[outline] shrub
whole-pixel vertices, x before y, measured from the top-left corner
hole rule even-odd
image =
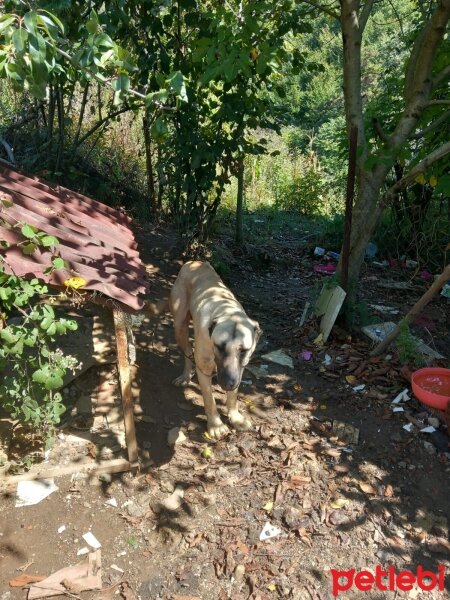
[[[3,375],[0,386],[0,402],[12,417],[29,424],[41,434],[45,440],[50,440],[65,408],[59,390],[63,385],[63,379],[68,369],[74,370],[78,366],[78,362],[74,357],[64,354],[56,346],[58,337],[77,328],[75,320],[57,317],[52,306],[41,302],[48,299],[48,287],[37,279],[27,280],[5,272],[4,260],[0,255],[0,371]],[[58,240],[39,231],[28,225],[16,224],[25,239],[22,248],[31,254],[38,245],[57,246]],[[54,256],[53,263],[49,268],[49,272],[64,265],[63,259]]]

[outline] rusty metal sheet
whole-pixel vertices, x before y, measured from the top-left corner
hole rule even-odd
[[[83,289],[99,292],[133,310],[142,309],[144,301],[141,295],[147,291],[147,276],[145,267],[140,259],[134,235],[129,226],[131,219],[121,212],[83,195],[25,174],[0,162],[0,196],[12,200],[12,207],[2,208],[2,218],[14,227],[6,228],[0,222],[0,239],[7,241],[10,246],[1,249],[6,271],[24,277],[36,277],[52,285],[62,286],[64,281],[71,277],[81,277],[87,281]],[[24,239],[20,231],[21,225],[25,223],[36,227],[42,231],[57,238],[60,242],[53,255],[48,248],[38,248],[30,255],[24,255],[21,249]],[[48,275],[44,273],[55,255],[64,259],[66,267]]]

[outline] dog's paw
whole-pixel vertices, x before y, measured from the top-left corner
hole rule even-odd
[[[239,431],[246,431],[252,427],[252,422],[241,414],[240,412],[236,410],[229,413],[228,417],[233,428]]]
[[[219,417],[215,417],[214,419],[208,420],[207,429],[210,437],[217,440],[224,437],[230,433],[228,426],[223,423]]]
[[[183,372],[181,375],[175,378],[172,382],[172,384],[178,387],[184,387],[188,386],[191,381],[191,379],[192,375],[190,373],[187,377]]]

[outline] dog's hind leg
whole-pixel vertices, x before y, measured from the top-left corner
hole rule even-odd
[[[210,436],[215,439],[219,439],[229,433],[229,429],[222,421],[219,414],[212,394],[211,377],[206,375],[197,368],[197,375],[201,390],[204,402],[205,411],[207,418],[207,429]]]
[[[233,428],[239,431],[245,431],[252,427],[251,421],[243,416],[238,409],[238,389],[227,392],[227,403],[228,417]]]
[[[193,357],[193,350],[189,340],[189,328],[190,316],[189,313],[181,323],[178,319],[174,320],[175,337],[177,343],[184,355],[184,368],[182,374],[173,380],[173,385],[185,387],[190,384],[192,375],[193,363],[192,359]]]
[[[177,344],[184,355],[184,368],[182,374],[173,380],[173,384],[177,386],[188,386],[191,380],[193,365],[193,350],[189,340],[189,327],[191,316],[189,310],[186,293],[183,287],[176,281],[172,289],[169,300],[170,309],[173,316],[175,336]]]

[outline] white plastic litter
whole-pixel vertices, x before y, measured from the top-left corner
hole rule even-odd
[[[408,401],[410,398],[408,389],[405,389],[397,395],[393,400],[391,403],[392,404],[399,404],[397,403]]]
[[[281,529],[278,528],[272,525],[271,524],[270,522],[266,522],[261,532],[259,537],[260,541],[262,541],[276,537],[281,534]]]
[[[329,354],[325,354],[323,362],[323,364],[327,366],[331,364],[332,360],[332,358]]]
[[[436,431],[436,429],[432,426],[428,426],[423,428],[419,431],[422,433],[432,433]]]
[[[113,563],[110,567],[110,568],[119,572],[120,573],[124,573],[124,570],[122,569],[118,566],[114,564]]]
[[[413,425],[412,423],[408,423],[403,426],[403,430],[404,428],[407,432],[411,432]]]
[[[118,505],[117,501],[114,497],[110,497],[105,503],[105,504],[113,507],[117,507]]]
[[[53,479],[41,479],[39,480],[21,481],[17,484],[16,499],[15,507],[20,507],[29,506],[37,504],[59,488],[55,484]]]
[[[64,525],[63,525],[59,527],[57,531],[60,535],[62,533],[66,530],[66,526]]]
[[[404,412],[404,408],[402,407],[396,406],[393,408],[393,412],[395,413],[400,412]]]
[[[88,532],[82,535],[82,536],[86,543],[92,547],[97,550],[97,549],[101,548],[101,544],[97,539],[92,532]]]
[[[366,384],[362,384],[358,385],[354,387],[353,386],[353,391],[358,392],[364,390],[366,386],[364,385]]]
[[[77,556],[79,556],[84,555],[89,553],[89,549],[87,547],[83,547],[77,551]]]

